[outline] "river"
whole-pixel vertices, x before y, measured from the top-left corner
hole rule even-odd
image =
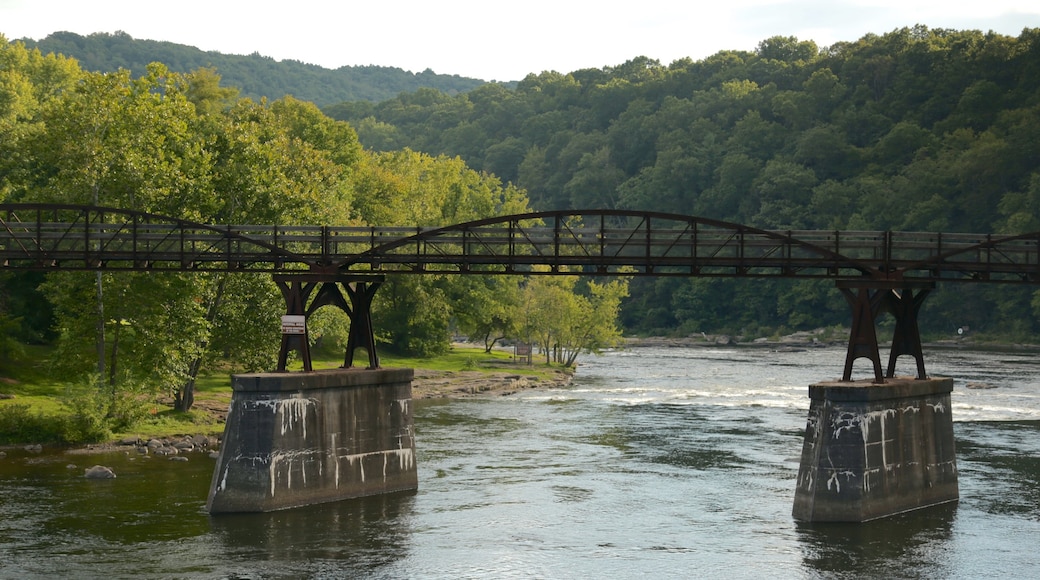
[[[955,377],[953,402],[961,501],[863,524],[798,524],[790,517],[808,402],[807,384],[840,377],[845,350],[822,348],[780,353],[763,348],[713,348],[636,348],[583,359],[570,387],[482,399],[416,401],[419,491],[264,514],[210,516],[203,510],[214,462],[199,453],[185,463],[118,453],[88,456],[11,450],[0,461],[0,577],[9,578],[680,578],[699,577],[760,578],[1036,578],[1040,567],[1040,361],[1034,353],[925,350],[930,375]],[[97,463],[111,466],[119,477],[111,480],[85,480],[83,469]],[[855,375],[870,376],[866,361],[860,360]]]

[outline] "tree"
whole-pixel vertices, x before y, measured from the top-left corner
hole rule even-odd
[[[521,333],[526,342],[538,344],[545,355],[546,365],[554,361],[569,367],[574,365],[578,356],[583,353],[594,353],[620,344],[622,335],[617,323],[622,299],[628,295],[628,280],[623,278],[615,279],[602,284],[592,281],[585,282],[586,293],[577,294],[578,278],[569,276],[536,276],[529,278],[524,288]]]
[[[485,351],[489,353],[500,340],[520,337],[520,326],[522,303],[519,277],[514,276],[465,276],[454,282],[451,288],[455,319],[459,331],[469,336],[471,340],[478,338],[484,342]]]
[[[276,224],[348,222],[352,192],[348,181],[361,157],[356,135],[346,124],[326,118],[313,105],[289,99],[272,104],[238,101],[229,107],[198,107],[212,98],[228,97],[208,74],[196,76],[195,94],[190,81],[155,64],[145,76],[133,80],[126,71],[104,75],[90,73],[77,88],[47,102],[38,115],[46,131],[33,141],[26,156],[30,167],[48,168],[30,172],[31,178],[18,184],[27,200],[98,204],[141,210],[208,223],[267,223]],[[195,381],[208,351],[237,356],[243,367],[256,370],[263,360],[251,347],[272,344],[242,331],[257,328],[254,319],[270,335],[282,307],[268,278],[253,289],[225,276],[97,276],[93,299],[83,297],[80,276],[55,276],[44,288],[57,307],[59,352],[77,350],[76,344],[96,343],[96,369],[114,389],[120,381],[153,380],[157,389],[172,393],[178,410],[191,409]],[[143,337],[168,354],[160,360],[146,357]],[[86,305],[93,309],[94,341],[86,336]],[[78,296],[76,304],[66,304],[65,296]],[[82,362],[81,357],[67,356],[66,363]],[[128,304],[137,305],[132,313],[124,310]]]

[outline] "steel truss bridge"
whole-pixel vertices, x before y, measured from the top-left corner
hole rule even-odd
[[[0,267],[37,270],[224,272],[264,272],[273,274],[286,299],[288,316],[304,316],[302,331],[284,329],[279,369],[284,371],[288,351],[300,350],[306,370],[311,370],[304,318],[320,306],[333,304],[347,311],[352,321],[344,366],[352,366],[355,349],[366,348],[371,368],[378,366],[370,314],[371,299],[386,275],[429,274],[823,278],[835,280],[852,307],[853,321],[843,380],[851,380],[852,361],[863,356],[873,362],[876,383],[883,382],[874,321],[883,310],[894,314],[896,323],[887,376],[893,376],[896,358],[905,353],[916,358],[919,379],[925,376],[916,317],[922,302],[936,282],[1040,283],[1040,232],[1022,235],[874,231],[768,230],[691,216],[639,211],[587,210],[540,212],[491,218],[435,228],[290,225],[212,225],[119,208],[48,204],[0,204]]]

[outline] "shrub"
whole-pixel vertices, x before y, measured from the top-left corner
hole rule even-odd
[[[96,375],[92,375],[86,380],[78,384],[70,385],[63,401],[71,412],[67,425],[66,439],[70,442],[91,442],[103,440],[110,437],[112,432],[128,430],[148,415],[148,400],[147,389],[137,382],[125,380],[114,385],[108,385]]]
[[[0,405],[0,444],[29,443],[65,443],[65,420],[61,417],[45,415],[31,410],[29,405],[20,403],[10,403]]]

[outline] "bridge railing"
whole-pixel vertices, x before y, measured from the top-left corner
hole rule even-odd
[[[863,273],[852,263],[826,246],[840,247],[838,232],[827,232],[807,243],[792,236],[792,232],[768,232],[746,228],[737,229],[692,223],[655,227],[643,222],[632,225],[581,224],[527,225],[512,223],[432,230],[380,247],[374,247],[365,254],[348,261],[352,269],[376,268],[382,271],[402,271],[423,272],[433,269],[451,271],[472,271],[486,266],[515,271],[530,271],[541,264],[556,272],[565,267],[580,267],[586,273],[607,273],[628,272],[661,275],[787,275],[797,272],[803,276],[831,276],[836,269],[850,269],[850,276]],[[877,254],[876,241],[882,237],[876,233],[856,239],[855,246],[868,248],[867,255]]]
[[[1040,235],[1005,237],[982,234],[911,232],[801,230],[769,231],[697,219],[634,215],[581,217],[559,216],[535,219],[505,219],[442,228],[238,225],[205,225],[134,212],[67,206],[5,206],[0,211],[0,263],[7,267],[47,269],[254,270],[278,272],[320,268],[339,268],[353,272],[531,272],[536,270],[610,274],[837,277],[895,273],[908,279],[945,280],[1040,281]]]

